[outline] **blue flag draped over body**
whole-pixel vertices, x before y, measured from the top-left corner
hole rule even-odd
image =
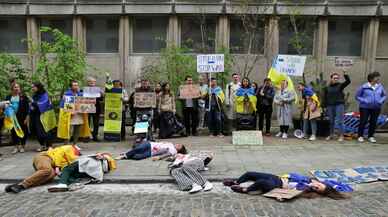
[[[250,87],[251,88],[244,88],[240,87],[236,92],[235,102],[236,106],[236,112],[239,113],[247,113],[244,111],[245,105],[244,107],[245,101],[245,97],[248,97],[249,103],[248,113],[254,112],[257,110],[256,106],[257,102],[257,98],[256,98],[254,89]]]

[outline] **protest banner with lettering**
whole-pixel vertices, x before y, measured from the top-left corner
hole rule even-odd
[[[349,67],[353,66],[353,60],[351,59],[339,57],[335,57],[335,66],[338,67],[342,68]]]
[[[64,96],[64,111],[68,112],[77,113],[94,113],[96,112],[96,108],[95,106],[96,100],[95,98],[91,98],[80,96]]]
[[[286,74],[290,76],[303,76],[304,69],[306,60],[306,56],[290,55],[278,55],[276,59],[275,60],[274,66],[276,70],[280,73],[282,73]]]
[[[121,135],[122,113],[122,89],[120,88],[113,88],[113,92],[111,90],[105,94],[105,101],[104,124],[104,139],[111,141],[120,141]]]
[[[101,88],[99,87],[84,87],[83,90],[83,95],[84,97],[97,98],[101,97]]]
[[[240,130],[242,131],[233,131],[232,134],[232,144],[235,145],[263,145],[262,131],[244,130]]]
[[[156,108],[156,94],[153,92],[136,92],[134,95],[134,107],[137,108]]]
[[[201,92],[200,87],[199,85],[181,85],[179,88],[179,98],[182,99],[188,99],[199,98],[201,96]]]
[[[224,72],[224,54],[210,54],[208,55],[197,55],[197,72],[200,73],[213,73]]]
[[[63,106],[64,111],[69,112],[75,112],[75,98],[77,97],[73,96],[65,96],[63,97],[64,103],[64,108]]]

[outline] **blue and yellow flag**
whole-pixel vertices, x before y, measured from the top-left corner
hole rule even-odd
[[[237,89],[235,99],[235,108],[237,113],[249,113],[256,112],[257,108],[256,106],[257,104],[257,98],[256,96],[253,88],[245,88],[239,87],[241,88]],[[246,100],[245,102],[246,96],[249,101],[249,103],[248,108],[245,107],[246,103]]]
[[[225,100],[225,96],[221,88],[217,86],[218,87],[212,88],[210,90],[211,94],[215,94],[217,97],[221,102],[222,104]]]
[[[15,111],[12,106],[8,106],[5,110],[4,112],[5,116],[4,121],[4,126],[7,130],[11,130],[14,129],[16,133],[16,134],[19,138],[23,138],[24,137],[24,133],[18,122]]]

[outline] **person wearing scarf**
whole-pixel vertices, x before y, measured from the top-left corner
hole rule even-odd
[[[248,78],[244,78],[242,81],[242,84],[240,88],[236,90],[235,101],[235,107],[236,113],[245,114],[254,114],[256,111],[257,98],[256,98],[254,90],[251,86]]]
[[[64,110],[65,102],[65,97],[78,97],[83,95],[80,91],[78,81],[73,80],[70,84],[70,88],[64,94],[63,98],[60,103],[60,111],[58,124],[58,128],[57,137],[63,139],[65,139],[65,143],[68,144],[72,136],[73,140],[73,144],[77,144],[79,137],[86,138],[90,138],[91,133],[88,122],[88,113],[83,113],[69,112]]]
[[[222,108],[225,100],[225,96],[222,90],[218,85],[217,87],[217,82],[216,78],[211,78],[211,80],[209,92],[205,96],[206,103],[206,107],[208,111],[208,125],[210,134],[212,137],[215,136],[223,137],[222,131],[223,129],[222,122],[223,124],[222,112],[223,112]]]
[[[35,82],[37,83],[33,83],[32,88],[33,95],[32,96],[32,101],[30,107],[30,126],[31,134],[35,135],[40,145],[40,149],[37,149],[38,152],[46,150],[51,147],[51,143],[52,137],[51,132],[57,125],[56,120],[56,116],[48,94],[40,82]]]
[[[24,151],[28,133],[29,111],[29,102],[30,102],[29,98],[21,93],[20,85],[18,83],[14,82],[11,87],[11,94],[6,97],[6,100],[10,102],[9,106],[5,107],[5,115],[4,124],[5,128],[11,131],[11,137],[12,143],[15,147],[14,151],[11,153],[15,154],[19,152],[23,153]]]

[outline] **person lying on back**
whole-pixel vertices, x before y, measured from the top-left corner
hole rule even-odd
[[[168,142],[145,142],[141,144],[132,149],[125,153],[119,154],[121,155],[115,159],[120,160],[125,159],[140,160],[145,159],[153,156],[153,160],[158,160],[175,155],[178,153],[182,154],[186,154],[188,152],[187,151],[184,145],[180,144],[175,144]]]

